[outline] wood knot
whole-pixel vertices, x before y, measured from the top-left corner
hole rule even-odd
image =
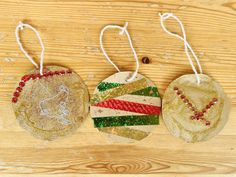
[[[142,63],[145,64],[149,64],[150,63],[150,59],[147,57],[143,57],[142,59]]]

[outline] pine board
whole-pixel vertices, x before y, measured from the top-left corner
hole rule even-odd
[[[151,0],[113,1],[104,0],[98,1],[86,0],[82,1],[72,0],[39,0],[35,1],[23,0],[2,0],[0,4],[0,177],[27,176],[60,176],[64,177],[85,176],[97,177],[112,176],[133,176],[168,177],[179,176],[183,177],[190,176],[236,176],[236,69],[236,0],[230,0],[167,0]],[[217,80],[225,90],[231,100],[232,106],[229,120],[225,127],[218,136],[206,142],[188,144],[170,135],[162,120],[155,132],[144,140],[134,144],[112,144],[94,128],[89,116],[81,128],[73,135],[51,142],[47,142],[36,139],[23,130],[16,121],[11,105],[11,96],[16,84],[21,76],[33,67],[20,51],[15,40],[14,31],[19,21],[23,21],[29,23],[38,29],[45,44],[45,65],[56,64],[72,68],[84,79],[91,94],[99,82],[110,75],[115,73],[115,69],[106,61],[99,47],[99,34],[102,27],[108,24],[116,24],[123,25],[126,21],[130,23],[128,28],[133,40],[139,59],[146,56],[152,61],[148,64],[141,64],[140,72],[154,81],[158,86],[161,96],[170,82],[181,75],[192,72],[183,50],[183,44],[178,40],[167,35],[160,27],[158,12],[173,12],[183,21],[187,33],[187,37],[200,59],[204,72]],[[118,36],[117,31],[109,31],[105,37],[105,46],[110,56],[122,71],[135,70],[135,63],[126,38]],[[30,53],[39,62],[40,47],[35,37],[31,31],[25,30],[22,35],[22,40]],[[173,21],[168,21],[167,24],[170,30],[180,32],[178,28]]]

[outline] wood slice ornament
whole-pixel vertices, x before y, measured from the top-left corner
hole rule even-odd
[[[115,142],[135,142],[143,139],[149,135],[159,122],[159,118],[161,103],[160,97],[157,88],[153,82],[144,76],[138,73],[139,65],[137,56],[132,44],[127,28],[127,22],[124,28],[116,25],[111,25],[105,26],[101,32],[100,39],[100,43],[101,49],[108,60],[119,72],[110,76],[98,84],[91,99],[90,115],[93,119],[95,127],[112,141]],[[135,72],[120,72],[119,68],[110,60],[103,47],[102,41],[103,33],[107,28],[116,28],[127,35],[130,45],[135,57],[137,65]]]
[[[89,103],[89,94],[86,86],[80,77],[73,71],[67,68],[59,66],[47,66],[43,68],[44,46],[38,33],[31,25],[20,23],[16,29],[16,33],[17,41],[21,49],[26,55],[29,60],[37,67],[22,77],[20,82],[18,83],[12,99],[13,107],[16,117],[20,125],[36,137],[47,140],[52,140],[62,136],[64,136],[73,132],[79,127],[88,114]],[[42,47],[42,51],[40,65],[40,69],[39,71],[38,66],[22,47],[19,36],[19,29],[22,29],[23,27],[27,27],[31,29],[36,33]]]
[[[179,137],[188,142],[195,142],[208,140],[218,134],[220,130],[224,127],[225,123],[227,122],[230,104],[228,99],[226,95],[221,87],[218,83],[208,76],[202,73],[201,66],[197,57],[189,44],[186,39],[186,36],[184,28],[181,22],[177,17],[170,13],[166,13],[161,16],[161,25],[165,32],[180,39],[184,42],[185,47],[185,51],[189,60],[191,66],[195,74],[190,74],[184,75],[171,82],[165,92],[163,97],[162,108],[162,113],[165,124],[170,132],[175,136]],[[183,37],[168,31],[164,25],[164,21],[170,17],[174,18],[180,25],[181,29],[183,33]],[[197,71],[193,64],[192,59],[190,56],[189,50],[196,61],[200,71],[199,75]]]

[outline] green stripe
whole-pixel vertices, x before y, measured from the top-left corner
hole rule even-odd
[[[125,84],[118,87],[112,88],[114,89],[109,89],[105,91],[97,93],[95,93],[92,97],[90,101],[91,105],[93,105],[100,102],[114,98],[124,95],[141,90],[147,88],[148,84],[146,79],[144,77],[143,79]]]
[[[109,89],[114,88],[125,84],[116,83],[102,82],[97,86],[97,87],[99,91],[100,92],[105,91]]]
[[[145,96],[160,97],[158,92],[157,87],[150,87],[152,86],[148,87],[144,89],[131,93],[133,95],[141,95]],[[99,91],[99,92],[106,91],[106,90],[114,88],[125,84],[116,83],[102,82],[97,86],[97,87]]]
[[[127,126],[144,125],[154,125],[159,124],[159,115],[142,115],[140,116],[121,116],[105,117],[93,118],[94,122],[94,126],[97,127],[101,128],[105,127],[122,126]]]
[[[149,96],[154,97],[159,97],[159,93],[158,92],[157,87],[151,87],[151,86],[144,89],[140,90],[139,90],[130,94],[135,95]]]

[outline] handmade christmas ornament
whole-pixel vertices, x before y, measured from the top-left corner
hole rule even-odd
[[[199,61],[196,55],[188,42],[187,43],[186,34],[183,25],[177,17],[170,13],[166,13],[161,16],[161,26],[165,32],[171,35],[176,37],[184,42],[184,49],[190,64],[195,74],[190,74],[184,75],[171,82],[164,94],[163,98],[162,107],[162,111],[163,119],[169,131],[175,136],[179,137],[188,142],[192,142],[203,141],[213,137],[222,129],[226,122],[228,118],[229,106],[229,102],[226,95],[221,87],[218,83],[208,76],[202,73],[202,69]],[[164,21],[171,17],[176,20],[179,24],[183,33],[183,37],[180,36],[167,30],[164,24]],[[191,53],[198,66],[200,73],[200,75],[192,62]]]
[[[70,69],[59,66],[43,66],[44,54],[44,45],[37,30],[28,24],[20,23],[16,28],[15,32],[17,41],[21,50],[30,61],[36,68],[22,77],[13,94],[12,102],[14,111],[19,124],[33,135],[42,139],[48,140],[52,140],[61,136],[63,136],[75,131],[81,124],[88,113],[89,101],[89,94],[86,86],[80,77]],[[35,32],[42,48],[40,60],[40,68],[38,65],[24,49],[20,40],[19,31],[24,28],[29,28]]]
[[[132,142],[141,140],[149,135],[159,122],[159,118],[161,102],[157,88],[153,82],[144,76],[138,73],[139,67],[139,63],[138,58],[132,43],[131,38],[127,30],[127,22],[124,27],[113,25],[107,25],[101,30],[100,39],[100,43],[101,49],[106,58],[115,68],[118,72],[112,75],[101,82],[97,86],[91,99],[91,103],[90,112],[94,122],[94,126],[101,132],[108,136],[113,142]],[[120,35],[126,34],[136,61],[136,68],[135,72],[121,72],[117,66],[113,63],[107,54],[103,46],[103,34],[108,29],[116,29],[120,30]]]

